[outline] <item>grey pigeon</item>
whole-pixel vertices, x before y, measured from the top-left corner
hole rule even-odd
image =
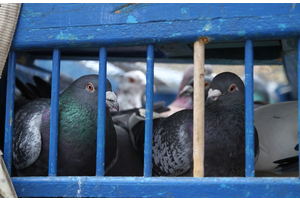
[[[193,77],[194,75],[194,66],[192,65],[185,70],[183,77],[181,81],[177,95],[174,101],[169,105],[168,106],[170,109],[171,110],[163,113],[161,113],[161,114],[166,117],[171,115],[174,113],[187,108],[192,108],[192,101],[190,96],[183,96],[185,95],[180,96],[180,92],[188,83]]]
[[[297,170],[287,170],[287,168],[294,164],[298,163],[298,158],[299,153],[296,147],[299,143],[298,136],[299,138],[298,123],[298,101],[289,101],[262,106],[254,110],[254,115],[255,125],[257,129],[259,137],[260,154],[257,162],[255,168],[257,176],[298,176],[298,166],[296,166]],[[287,159],[291,157],[297,157],[294,159]],[[279,164],[281,168],[276,168]],[[286,173],[291,172],[293,173]]]
[[[229,72],[225,72],[216,76],[211,83],[205,107],[205,145],[204,176],[222,177],[245,176],[245,89],[242,80],[235,74]],[[180,176],[188,174],[190,177],[193,164],[193,110],[187,109],[175,113],[169,117],[163,118],[158,118],[153,120],[153,136],[152,159],[152,171],[154,176]],[[137,122],[130,127],[132,141],[139,154],[142,155],[144,142],[144,121],[134,118]],[[256,159],[259,153],[258,146],[258,138],[255,134],[255,151]]]
[[[98,82],[98,75],[86,75],[73,82],[59,97],[59,121],[58,140],[57,173],[58,176],[90,176],[95,175],[96,167],[96,152],[97,130]],[[13,141],[13,164],[17,171],[18,176],[44,176],[48,175],[49,140],[50,126],[50,99],[43,98],[34,100],[20,108],[15,114]],[[109,108],[118,108],[115,95],[111,90],[111,83],[106,79],[106,109],[105,144],[105,167],[106,171],[114,164],[117,158],[117,141],[116,134],[110,114]]]

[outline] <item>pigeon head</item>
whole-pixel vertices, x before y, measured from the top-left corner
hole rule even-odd
[[[189,96],[193,98],[194,86],[193,87],[194,82],[194,78],[192,78],[184,88],[180,91],[179,96],[182,97],[182,96],[187,97]],[[205,98],[206,99],[208,95],[208,90],[209,90],[212,79],[213,78],[209,76],[205,76],[204,80]]]
[[[62,97],[65,95],[78,99],[82,102],[87,106],[93,109],[97,108],[98,102],[98,90],[99,92],[98,85],[98,75],[86,75],[81,77],[76,80],[63,92]],[[106,107],[111,108],[118,110],[119,108],[117,101],[117,98],[115,94],[112,90],[111,83],[106,78]]]
[[[245,97],[245,89],[244,84],[240,78],[235,74],[230,72],[224,72],[219,74],[211,81],[210,88],[208,92],[208,96],[206,100],[206,104],[217,103],[220,105],[234,105],[237,103],[244,103]]]

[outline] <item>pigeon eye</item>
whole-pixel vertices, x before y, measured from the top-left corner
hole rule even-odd
[[[129,80],[130,83],[135,83],[135,79],[130,77]]]
[[[86,86],[86,90],[90,91],[94,91],[94,87],[92,83],[88,83]]]
[[[208,89],[210,85],[210,83],[205,81],[205,89]]]
[[[233,84],[229,87],[228,91],[231,92],[233,92],[237,90],[237,88],[235,84]]]

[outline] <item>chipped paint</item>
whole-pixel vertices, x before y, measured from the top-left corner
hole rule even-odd
[[[61,30],[60,33],[60,34],[56,36],[56,39],[61,40],[77,40],[79,39],[75,36],[71,34],[63,34]]]
[[[221,22],[222,23],[228,21],[225,19],[218,19],[220,23]]]
[[[209,31],[210,29],[210,24],[207,24],[205,28],[205,31]]]
[[[170,36],[172,37],[181,36],[183,34],[179,33],[174,33]]]
[[[77,191],[77,196],[80,196],[81,194],[81,189],[82,183],[80,178],[78,181],[78,185],[79,189]]]
[[[290,12],[293,12],[296,5],[296,3],[292,3],[292,8],[291,6]]]
[[[279,24],[278,27],[279,28],[282,30],[284,30],[286,28],[286,24]]]
[[[86,38],[89,39],[94,39],[94,36],[90,35]]]
[[[41,29],[30,29],[29,32],[32,32],[40,30]]]
[[[219,186],[222,188],[225,188],[226,186],[227,185],[223,183]]]
[[[131,15],[130,14],[127,18],[127,23],[137,23],[137,21],[135,17]]]
[[[241,36],[245,36],[246,32],[243,30],[239,31],[238,30],[238,35]]]
[[[181,13],[183,14],[187,14],[187,13],[189,10],[190,9],[186,7],[182,7],[184,8],[181,8]]]

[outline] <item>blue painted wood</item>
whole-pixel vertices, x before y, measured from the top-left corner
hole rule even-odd
[[[246,168],[247,178],[175,178],[151,177],[152,126],[153,78],[153,62],[152,58],[153,44],[158,44],[175,42],[182,43],[193,43],[200,36],[209,38],[211,42],[236,41],[300,37],[300,7],[296,4],[23,4],[17,28],[12,45],[15,50],[64,48],[82,48],[103,46],[107,47],[137,45],[148,45],[147,66],[146,137],[145,154],[145,162],[144,177],[103,177],[104,171],[104,159],[105,99],[101,92],[105,91],[106,65],[106,48],[100,48],[99,83],[98,122],[97,155],[97,177],[32,177],[12,178],[15,188],[19,197],[300,197],[300,183],[298,178],[254,178],[253,165],[253,99],[246,96]],[[246,95],[252,95],[253,87],[253,59],[247,52],[245,56],[246,68]],[[12,122],[13,105],[8,103],[6,108],[11,108],[10,113],[6,113],[6,122]],[[247,41],[245,49],[251,53],[253,46],[252,41]],[[11,152],[4,159],[11,168]],[[5,137],[6,147],[11,141],[11,135]],[[8,94],[13,94],[14,85],[8,87]],[[8,97],[10,103],[13,97]],[[7,128],[5,134],[9,134]]]
[[[104,46],[108,47],[113,46],[144,45],[155,43],[159,44],[175,42],[184,43],[192,43],[200,37],[208,37],[211,42],[226,41],[241,41],[247,39],[275,39],[293,37],[300,35],[300,7],[296,4],[23,4],[17,28],[12,45],[12,49],[18,50],[22,49],[35,48],[80,47],[82,48]]]
[[[59,95],[60,73],[60,50],[58,49],[54,49],[53,52],[52,78],[51,99],[51,108],[50,125],[50,129],[49,150],[49,160],[48,175],[51,176],[56,176],[57,172],[57,152],[58,144],[57,146],[58,140],[58,130],[59,108]]]
[[[147,62],[146,81],[147,79],[146,86],[146,106],[145,121],[146,119],[145,126],[145,136],[144,155],[144,176],[147,177],[151,177],[152,173],[152,146],[153,118],[153,96],[154,74],[154,46],[155,45],[151,44],[147,46]]]
[[[105,158],[104,152],[105,146],[105,122],[106,112],[105,113],[106,106],[106,84],[107,58],[107,50],[105,47],[101,47],[99,53],[99,79],[98,106],[98,117],[97,138],[97,150],[96,154],[97,158],[96,163],[96,176],[104,176]]]
[[[23,178],[12,178],[18,197],[107,197],[174,197],[181,198],[186,197],[197,198],[201,197],[214,198],[222,197],[225,198],[240,197],[258,198],[275,197],[279,198],[286,197],[300,198],[300,182],[298,178],[215,178],[211,177],[203,178],[196,178],[178,177],[174,178],[156,177],[149,178],[144,177],[62,177],[44,178],[46,177],[25,177]]]
[[[246,177],[254,177],[255,175],[254,164],[254,155],[255,157],[254,150],[254,124],[253,91],[253,41],[248,39],[245,43],[245,97],[245,118],[246,140],[246,144],[245,148],[246,154],[246,161],[245,165],[246,169]]]
[[[5,129],[4,148],[4,152],[3,154],[4,160],[8,173],[11,174],[12,162],[12,143],[13,131],[14,111],[14,104],[15,84],[15,79],[16,59],[16,53],[15,51],[11,51],[10,53],[9,51],[8,61],[7,82],[6,102],[6,106],[5,117],[6,115],[5,122]]]

